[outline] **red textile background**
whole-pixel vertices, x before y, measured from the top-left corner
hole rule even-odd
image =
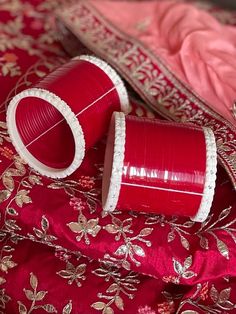
[[[7,314],[54,313],[79,313],[83,314],[96,313],[108,314],[117,313],[138,314],[173,313],[236,313],[235,279],[236,275],[236,198],[230,181],[223,169],[219,167],[216,193],[212,210],[208,220],[204,224],[195,223],[183,218],[155,215],[141,215],[131,212],[106,214],[102,213],[100,203],[101,179],[105,142],[104,140],[89,151],[82,166],[77,173],[65,180],[50,180],[42,177],[31,169],[16,155],[7,133],[5,121],[5,108],[11,96],[34,83],[68,58],[57,40],[58,34],[55,28],[53,12],[59,5],[57,1],[33,1],[8,0],[0,2],[0,100],[1,106],[0,121],[0,171],[1,175],[0,206],[1,217],[0,284],[0,311]],[[134,101],[133,112],[139,116],[154,117],[153,113]]]

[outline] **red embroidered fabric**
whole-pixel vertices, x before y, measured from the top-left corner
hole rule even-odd
[[[17,156],[7,134],[5,108],[12,96],[29,86],[64,62],[68,58],[58,42],[53,13],[60,3],[56,1],[29,1],[11,0],[1,2],[0,11],[0,97],[1,101],[0,126],[0,171],[1,175],[0,206],[1,217],[0,248],[0,312],[5,314],[56,313],[88,314],[93,313],[111,314],[116,313],[138,314],[175,313],[236,313],[235,283],[236,239],[236,199],[233,187],[226,172],[219,166],[215,198],[208,220],[204,223],[194,223],[188,219],[158,215],[148,215],[117,211],[108,215],[101,212],[101,176],[104,156],[105,144],[104,139],[89,151],[81,167],[75,175],[63,180],[51,180],[43,177],[30,168]],[[138,116],[147,116],[153,118],[154,114],[137,101],[132,101],[132,113]]]

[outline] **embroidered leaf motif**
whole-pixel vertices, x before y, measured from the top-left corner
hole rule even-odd
[[[21,230],[21,229],[20,227],[16,225],[16,220],[9,219],[5,221],[5,225],[8,229],[10,231],[17,230]]]
[[[112,283],[106,291],[107,294],[102,293],[98,293],[98,297],[107,300],[104,302],[100,301],[93,304],[92,307],[103,312],[108,310],[108,313],[116,313],[117,309],[124,311],[124,301],[122,297],[122,293],[130,299],[133,299],[134,294],[129,292],[137,291],[137,287],[135,287],[135,284],[139,284],[140,282],[138,279],[138,274],[131,271],[125,277],[121,277],[120,269],[117,269],[112,266],[107,266],[110,264],[101,264],[101,267],[95,270],[93,273],[98,276],[104,278],[105,281],[113,281]],[[113,311],[112,307],[114,304],[116,307]]]
[[[16,220],[9,219],[5,221],[5,226],[7,227],[8,231],[21,230],[21,229],[20,227],[16,225]]]
[[[118,295],[118,296],[115,297],[115,303],[118,309],[123,310],[124,310],[124,303],[122,298]]]
[[[99,310],[103,310],[105,308],[106,304],[103,302],[97,302],[95,303],[94,303],[91,305],[94,309]]]
[[[190,228],[196,223],[193,221],[188,221],[186,222],[182,225],[186,228]]]
[[[169,233],[167,239],[168,243],[172,242],[175,238],[176,236],[174,232],[172,231],[170,232]]]
[[[28,196],[29,192],[30,191],[24,190],[20,190],[17,194],[17,195],[15,199],[17,205],[22,208],[23,205],[26,204],[32,203],[32,201],[30,197]]]
[[[47,234],[47,232],[49,228],[49,222],[45,216],[42,216],[41,222],[41,226],[42,230],[36,229],[38,228],[33,228],[33,230],[37,238],[44,242],[49,243],[58,239],[54,236],[49,234]],[[34,235],[29,234],[29,237],[33,240],[35,239]]]
[[[5,245],[4,247],[3,245],[2,251],[7,252],[15,251],[13,250],[15,249],[10,246],[6,245]]]
[[[141,247],[137,245],[134,245],[132,246],[135,254],[141,257],[144,257],[145,256],[145,252],[144,251]]]
[[[39,291],[36,295],[35,299],[36,301],[40,301],[44,299],[44,298],[47,293],[47,291]]]
[[[74,222],[69,223],[68,225],[71,230],[72,231],[76,233],[80,233],[82,230],[82,225],[78,223]]]
[[[112,293],[117,291],[118,287],[119,286],[115,283],[111,284],[110,287],[105,291],[108,293]]]
[[[14,216],[17,216],[18,214],[18,213],[14,208],[10,207],[8,208],[7,209],[7,214]]]
[[[223,256],[227,259],[229,259],[229,251],[227,245],[222,241],[217,238],[217,247],[222,256]]]
[[[24,304],[19,301],[18,302],[18,309],[20,314],[27,314],[27,309]]]
[[[89,235],[93,236],[91,237],[96,237],[98,233],[101,229],[101,226],[98,225],[99,221],[99,218],[87,220],[87,219],[81,212],[78,218],[78,222],[72,222],[68,224],[68,226],[71,230],[72,231],[79,234],[76,238],[77,241],[80,241],[84,236],[85,240],[85,242],[88,246],[90,244],[90,240],[88,236]]]
[[[202,236],[200,238],[200,246],[204,249],[209,249],[209,242],[207,238]]]
[[[131,268],[130,262],[127,261],[127,260],[123,260],[125,261],[122,261],[122,267],[126,269],[126,270],[130,270]]]
[[[28,300],[29,300],[33,301],[35,298],[34,292],[30,290],[24,289],[25,294]]]
[[[52,184],[48,185],[48,188],[56,189],[60,189],[64,188],[64,184],[62,182],[58,181],[59,182],[51,183]]]
[[[219,298],[219,294],[215,287],[214,286],[213,284],[210,291],[210,296],[213,302],[216,303],[217,303]]]
[[[181,241],[182,246],[187,250],[189,250],[190,247],[189,242],[185,237],[181,235],[180,239]]]
[[[153,228],[145,228],[141,230],[140,235],[141,236],[147,236],[151,234],[153,230]]]
[[[71,314],[72,310],[72,301],[70,300],[68,304],[63,308],[63,310],[62,314]]]
[[[197,275],[192,271],[185,271],[182,276],[183,278],[188,279],[192,278],[193,277]]]
[[[30,284],[33,290],[36,290],[38,285],[38,281],[36,276],[32,273],[30,275]]]
[[[96,230],[99,219],[97,217],[96,219],[92,219],[88,221],[87,225],[88,231],[91,235],[96,236],[97,230]],[[99,227],[99,229],[98,232],[100,229]]]
[[[4,190],[0,191],[0,203],[4,202],[6,200],[10,197],[11,193],[9,190]]]
[[[115,252],[114,254],[120,256],[125,255],[128,251],[127,246],[125,245],[121,245]]]
[[[79,279],[84,280],[87,278],[84,275],[87,265],[85,264],[81,264],[76,267],[71,263],[67,261],[66,270],[62,270],[56,273],[63,278],[68,279],[69,279],[68,284],[71,285],[74,281],[76,282],[78,287],[81,287],[81,283],[79,280]]]
[[[231,211],[231,207],[227,207],[229,208],[226,208],[220,213],[219,218],[221,220],[225,219],[230,213]]]
[[[33,185],[42,185],[41,178],[38,176],[34,175],[30,175],[29,178],[29,182]]]
[[[114,234],[116,234],[118,231],[117,227],[111,224],[109,224],[105,226],[105,230],[109,233]]]
[[[227,288],[227,289],[222,290],[219,295],[219,303],[222,304],[220,303],[225,303],[230,298],[231,288]]]
[[[8,270],[13,268],[18,265],[10,259],[12,259],[12,255],[9,256],[5,256],[1,259],[0,264],[0,270],[3,272],[8,273]]]
[[[183,266],[179,263],[181,262],[179,262],[174,259],[173,258],[174,268],[175,272],[179,274],[180,275],[182,275],[183,271]]]
[[[184,262],[184,268],[187,269],[192,266],[192,256],[190,256],[186,258]]]
[[[114,314],[114,312],[112,308],[111,307],[108,307],[104,308],[104,309],[102,313],[103,314]]]
[[[45,304],[47,305],[43,305],[42,308],[48,313],[57,313],[57,311],[54,306],[50,304]]]
[[[38,238],[42,239],[44,237],[44,233],[40,230],[35,228],[33,228],[35,234]]]
[[[49,227],[49,223],[46,217],[44,216],[42,216],[41,224],[42,230],[46,232],[47,231]]]
[[[2,179],[3,184],[7,190],[12,191],[14,190],[14,181],[11,176],[4,175]]]
[[[22,314],[28,314],[32,312],[34,312],[34,310],[42,309],[47,312],[50,313],[57,313],[57,311],[53,305],[52,304],[36,305],[36,302],[41,301],[43,300],[48,292],[46,291],[38,291],[37,293],[38,280],[36,276],[32,273],[30,275],[30,286],[32,287],[33,291],[27,289],[23,289],[28,300],[32,301],[29,311],[26,307],[22,302],[18,301],[19,307],[19,313]]]

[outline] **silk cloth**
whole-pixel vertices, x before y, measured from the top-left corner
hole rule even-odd
[[[11,0],[0,2],[0,80],[1,84],[0,97],[1,101],[0,124],[0,171],[1,175],[0,206],[1,217],[0,248],[0,312],[5,314],[56,313],[88,314],[99,313],[105,314],[120,313],[134,314],[179,313],[236,313],[236,296],[234,292],[236,288],[236,202],[235,193],[229,177],[223,168],[219,165],[215,199],[209,218],[203,225],[183,218],[158,215],[139,215],[132,212],[116,212],[105,215],[101,209],[101,177],[105,144],[104,139],[89,151],[81,168],[72,176],[64,180],[52,180],[42,177],[31,169],[16,155],[7,133],[5,121],[5,110],[10,98],[15,94],[31,85],[69,58],[58,41],[58,33],[55,25],[54,12],[62,3],[55,1],[29,1]],[[144,106],[141,101],[132,100],[132,113],[140,116],[159,117]]]

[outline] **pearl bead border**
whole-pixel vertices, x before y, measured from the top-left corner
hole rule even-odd
[[[103,210],[109,212],[113,212],[116,208],[118,201],[121,187],[122,177],[122,171],[124,160],[125,151],[126,133],[126,129],[125,114],[121,112],[113,112],[113,116],[115,120],[115,135],[113,159],[112,170],[110,179],[110,183],[107,198],[105,204],[103,206]]]
[[[86,55],[82,55],[77,57],[73,58],[73,60],[82,60],[87,61],[95,65],[105,72],[104,73],[110,78],[110,79],[116,88],[120,101],[121,107],[121,111],[127,114],[130,110],[129,98],[128,95],[127,90],[122,79],[112,67],[104,61],[94,56]]]
[[[82,162],[84,158],[85,152],[85,141],[83,132],[80,124],[76,116],[66,102],[59,97],[53,93],[47,90],[39,88],[30,88],[19,93],[11,100],[7,110],[7,118],[6,118],[8,130],[10,137],[17,152],[30,166],[41,174],[51,178],[59,179],[64,178],[68,176],[78,169]],[[64,169],[58,169],[47,166],[39,161],[28,151],[21,138],[17,129],[15,117],[16,109],[19,102],[23,99],[29,97],[35,97],[46,101],[56,108],[63,116],[67,122],[72,132],[74,138],[75,144],[75,154],[74,159],[69,167]]]
[[[217,150],[215,137],[213,131],[209,128],[204,127],[203,130],[205,136],[206,148],[206,175],[203,193],[203,195],[199,209],[197,213],[194,217],[191,218],[192,221],[199,222],[204,222],[207,218],[209,214],[212,205],[214,194],[216,184],[217,162]]]

